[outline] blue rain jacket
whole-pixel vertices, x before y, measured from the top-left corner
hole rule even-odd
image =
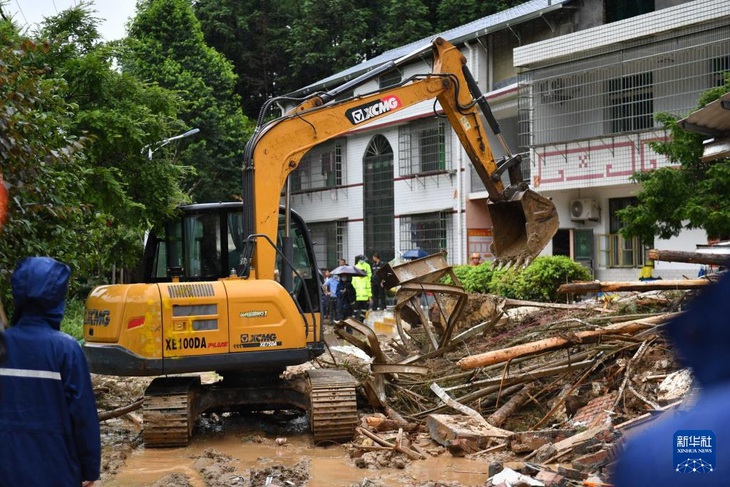
[[[80,346],[74,338],[60,331],[70,270],[68,266],[46,257],[25,258],[18,264],[11,279],[15,310],[10,328],[5,331],[7,354],[5,361],[0,364],[0,486],[76,487],[86,480],[98,480],[100,473],[101,447],[97,411],[87,363]]]
[[[716,283],[703,290],[682,315],[667,324],[666,334],[681,362],[692,369],[695,379],[701,387],[694,405],[685,410],[663,412],[661,416],[630,436],[620,454],[611,480],[615,487],[674,486],[730,486],[730,376],[730,274],[726,274]],[[713,434],[715,441],[709,441]]]

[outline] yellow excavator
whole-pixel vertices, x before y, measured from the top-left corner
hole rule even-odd
[[[196,418],[204,412],[246,410],[300,410],[308,413],[315,442],[350,440],[357,424],[356,382],[345,370],[311,369],[303,380],[285,380],[280,377],[285,367],[305,363],[325,352],[321,310],[321,280],[308,230],[302,218],[280,201],[287,179],[312,147],[424,100],[437,99],[488,192],[493,231],[492,252],[501,263],[525,265],[542,250],[558,228],[556,207],[547,199],[530,190],[521,177],[519,156],[510,154],[492,114],[458,49],[440,37],[432,42],[433,72],[413,77],[394,87],[341,100],[344,93],[398,65],[393,62],[330,91],[312,95],[280,118],[258,125],[244,152],[243,202],[190,205],[182,208],[180,217],[153,230],[146,240],[142,283],[105,285],[94,289],[87,298],[84,322],[85,352],[93,373],[124,376],[157,376],[146,389],[143,410],[143,435],[146,446],[175,446],[188,444]],[[497,162],[492,155],[480,110],[509,155]],[[220,380],[202,382],[199,373],[216,372]]]

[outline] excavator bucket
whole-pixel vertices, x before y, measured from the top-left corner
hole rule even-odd
[[[557,211],[553,203],[548,199],[529,189],[514,194],[510,199],[498,202],[489,202],[488,207],[493,227],[493,240],[490,250],[495,257],[494,266],[528,265],[542,250],[552,238],[558,229],[559,223]]]

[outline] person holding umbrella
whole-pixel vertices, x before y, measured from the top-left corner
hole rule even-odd
[[[353,266],[347,265],[341,265],[331,271],[331,275],[338,276],[339,278],[336,290],[335,320],[341,321],[353,315],[353,304],[356,298],[356,292],[351,281],[351,276],[362,276],[366,274],[363,271]]]

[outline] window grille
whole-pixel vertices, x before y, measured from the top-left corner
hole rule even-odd
[[[399,154],[400,158],[399,169],[401,176],[408,175],[442,171],[450,169],[451,158],[450,136],[447,136],[446,124],[443,119],[431,118],[399,127]]]
[[[329,141],[314,147],[303,156],[298,167],[290,175],[291,192],[299,192],[337,187],[343,185],[343,175],[345,144],[345,139],[340,139],[333,141]]]
[[[397,85],[401,82],[402,78],[401,72],[396,69],[392,71],[380,76],[378,80],[380,90]]]
[[[363,161],[363,183],[364,229],[365,253],[369,258],[373,252],[378,252],[385,262],[394,259],[395,243],[394,214],[393,151],[391,145],[383,135],[377,135],[369,142]]]
[[[403,216],[400,217],[400,240],[401,252],[413,249],[420,249],[429,254],[436,253],[443,249],[447,249],[450,223],[449,213],[445,211],[434,212]]]
[[[730,73],[730,56],[724,56],[716,58],[710,60],[711,65],[710,70],[712,80],[711,84],[716,87],[722,87],[725,83],[725,79]]]
[[[546,147],[551,145],[618,135],[622,132],[642,131],[655,129],[654,115],[659,112],[674,114],[681,118],[696,110],[701,93],[722,83],[730,67],[730,25],[708,25],[681,34],[674,32],[651,38],[643,38],[621,49],[614,45],[608,45],[591,53],[591,57],[578,57],[526,71],[519,75],[518,109],[520,138],[519,143],[520,149]]]
[[[336,244],[338,259],[343,258],[347,259],[346,251],[347,247],[347,220],[338,220],[336,223],[337,227],[336,240]]]
[[[344,231],[346,227],[346,221],[338,221],[319,223],[312,223],[308,225],[314,246],[314,251],[317,263],[320,268],[325,268],[332,269],[338,265],[338,259],[343,255],[344,247]]]
[[[653,106],[652,73],[642,73],[609,80],[606,92],[608,111],[607,119],[610,125],[609,133],[623,133],[648,129],[653,127]]]

